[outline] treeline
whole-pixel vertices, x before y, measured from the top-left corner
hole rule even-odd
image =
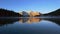
[[[17,16],[21,17],[21,14],[15,12],[11,10],[4,9],[0,8],[0,17],[19,17]]]
[[[52,12],[45,14],[42,15],[45,16],[60,16],[60,8]]]

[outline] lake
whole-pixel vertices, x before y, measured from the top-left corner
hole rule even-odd
[[[60,34],[60,18],[35,18],[31,17],[33,18],[0,18],[0,34]]]

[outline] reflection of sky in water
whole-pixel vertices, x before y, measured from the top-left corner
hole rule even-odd
[[[22,25],[20,19],[19,21],[12,24],[4,25],[5,26],[0,26],[0,33],[7,34],[13,34],[11,33],[16,34],[60,34],[60,26],[57,24],[53,22],[45,20],[41,20],[41,21],[37,18],[33,18],[31,19],[34,20],[33,19],[36,20],[34,19],[39,20],[38,23],[32,23],[33,22],[35,21],[33,21],[30,23],[32,24],[29,24],[27,23],[31,18],[27,20],[26,23],[22,23]]]

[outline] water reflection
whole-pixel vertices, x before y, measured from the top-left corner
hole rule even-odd
[[[60,25],[60,18],[49,18],[51,19],[47,18],[42,19],[45,20],[50,21],[59,25]]]
[[[26,22],[29,23],[37,23],[41,21],[43,19],[39,18],[20,18],[19,22],[26,23]]]
[[[52,22],[57,24],[60,25],[60,19],[58,18],[0,18],[0,26],[10,24],[16,23],[14,22],[18,21],[20,23],[27,23],[31,24],[34,23],[38,23],[42,20],[44,20]]]
[[[6,25],[9,24],[13,24],[15,22],[19,20],[20,19],[13,18],[15,19],[9,18],[0,18],[0,26]]]
[[[52,22],[57,24],[60,25],[60,18],[20,18],[19,22],[22,23],[27,23],[25,22],[30,23],[37,23],[41,21],[42,20],[44,20]]]
[[[59,27],[60,23],[60,19],[56,18],[0,18],[0,34],[13,34],[11,33],[16,34],[16,33],[19,34],[27,34],[25,33],[32,34],[30,33],[35,34],[39,34],[37,33],[41,34],[39,33],[44,34],[50,34],[48,33],[53,34],[58,34],[59,33],[60,34],[60,25]],[[40,24],[37,24],[38,22]],[[36,24],[34,24],[35,22]],[[23,24],[20,24],[21,23]],[[26,24],[27,23],[29,24]],[[5,26],[6,25],[8,26]],[[1,27],[2,26],[4,27]]]

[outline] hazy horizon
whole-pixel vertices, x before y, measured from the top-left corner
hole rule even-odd
[[[10,10],[12,10],[16,12],[26,11],[27,12],[31,10],[33,11],[37,11],[44,14],[44,13],[48,13],[52,11],[56,10],[60,8],[60,0],[0,0],[0,8],[4,8]]]

